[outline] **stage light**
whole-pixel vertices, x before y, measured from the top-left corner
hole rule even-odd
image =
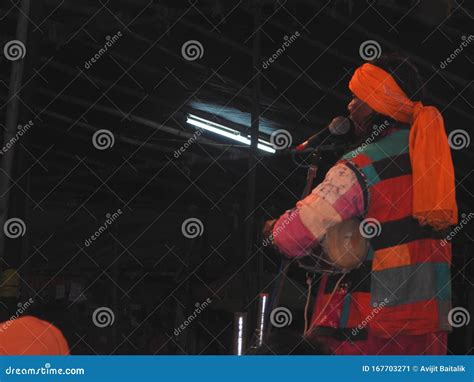
[[[257,326],[255,330],[257,340],[256,347],[262,346],[264,340],[265,330],[265,321],[267,314],[268,302],[269,298],[269,294],[264,293],[260,293],[258,297],[257,320]]]
[[[240,135],[242,134],[238,131],[222,125],[199,117],[191,114],[189,114],[187,118],[186,122],[194,126],[225,137],[242,143],[250,146],[251,142],[249,134],[247,137]],[[277,151],[271,147],[271,143],[259,138],[258,140],[257,147],[259,149],[273,154]]]
[[[244,355],[247,350],[246,344],[247,332],[247,312],[234,312],[233,348],[233,354],[239,356]]]

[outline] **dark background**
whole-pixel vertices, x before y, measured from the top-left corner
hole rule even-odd
[[[335,115],[344,114],[351,95],[346,86],[355,68],[363,62],[358,49],[366,40],[376,40],[383,53],[396,52],[411,57],[425,80],[426,104],[436,105],[444,114],[447,132],[460,129],[472,132],[474,98],[473,77],[474,47],[473,43],[444,68],[439,66],[473,31],[474,6],[468,1],[435,0],[351,1],[261,1],[261,18],[256,27],[254,18],[259,2],[250,1],[48,0],[34,0],[28,15],[20,11],[21,1],[3,1],[0,7],[0,40],[2,47],[14,37],[20,15],[28,16],[28,34],[17,124],[35,123],[14,147],[13,171],[2,170],[1,181],[9,184],[1,198],[9,196],[7,217],[20,217],[26,224],[25,236],[6,240],[1,259],[1,270],[16,268],[21,277],[18,297],[1,296],[1,321],[6,320],[17,310],[17,303],[35,299],[30,312],[53,322],[65,332],[73,354],[229,354],[232,350],[233,313],[248,310],[252,327],[257,291],[270,291],[279,260],[277,255],[264,248],[245,227],[255,226],[293,206],[303,189],[306,167],[285,154],[267,155],[260,151],[249,167],[248,148],[206,132],[177,159],[174,154],[196,131],[185,120],[189,112],[224,122],[243,132],[250,127],[256,71],[260,71],[260,137],[267,139],[277,128],[289,131],[295,145],[319,129]],[[454,306],[468,307],[473,315],[473,223],[454,237],[452,278]],[[472,146],[453,151],[460,213],[473,213]],[[293,312],[292,328],[301,330],[305,297],[304,272],[293,267],[281,303]],[[9,92],[13,63],[0,55],[0,120],[5,131],[7,111],[14,99]],[[472,319],[470,325],[455,329],[449,341],[450,354],[472,354]],[[115,142],[112,148],[98,151],[92,143],[93,133],[101,128],[112,131]],[[98,307],[109,307],[116,317],[113,325],[99,329],[90,318]],[[204,234],[193,240],[183,236],[182,223],[193,216],[203,222]],[[187,40],[198,40],[204,49],[201,59],[186,61],[180,49]],[[178,337],[172,333],[207,297],[213,301]],[[117,208],[124,212],[90,247],[85,242]],[[272,65],[265,69],[261,65],[297,30],[300,35]],[[88,69],[84,64],[118,31],[123,35]],[[253,45],[256,34],[261,35],[261,58],[256,57]],[[255,203],[250,197],[252,171],[256,171]],[[327,156],[321,176],[335,158]]]

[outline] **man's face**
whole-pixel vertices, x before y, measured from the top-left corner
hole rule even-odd
[[[355,128],[355,135],[360,136],[365,135],[372,123],[373,116],[375,112],[368,105],[358,98],[354,96],[350,103],[348,104],[349,118],[353,121]]]

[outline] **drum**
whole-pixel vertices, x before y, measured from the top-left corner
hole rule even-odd
[[[300,258],[298,262],[301,267],[310,272],[317,273],[346,273],[361,266],[367,255],[368,249],[368,240],[360,233],[360,222],[356,219],[349,219],[338,224],[330,228],[327,233],[320,246],[313,250],[310,255]]]

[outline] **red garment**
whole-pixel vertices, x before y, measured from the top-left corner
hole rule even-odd
[[[361,228],[369,239],[369,252],[363,264],[346,275],[341,285],[346,284],[347,293],[341,304],[338,290],[321,317],[321,313],[330,299],[339,275],[331,276],[327,283],[321,286],[310,327],[319,327],[333,332],[332,337],[338,339],[364,340],[363,330],[354,330],[360,326],[379,337],[424,335],[450,330],[448,315],[451,308],[451,293],[450,274],[451,246],[442,241],[446,234],[420,224],[412,215],[412,177],[408,150],[409,130],[401,129],[392,132],[376,142],[368,145],[362,150],[348,153],[343,157],[360,171],[367,183],[368,199],[367,213],[362,217],[374,228],[365,232],[362,223]],[[330,315],[329,309],[338,316],[328,322],[323,318]]]
[[[383,338],[377,335],[369,328],[367,331],[367,339],[354,341],[340,340],[327,336],[318,337],[318,340],[324,343],[331,351],[334,355],[446,355],[447,351],[447,331],[442,331],[418,335],[407,335],[398,333],[387,338]],[[342,283],[329,303],[324,313],[318,320],[323,327],[338,329],[340,319],[343,301],[347,294],[347,291]],[[318,295],[318,298],[322,298],[324,289],[327,282],[327,277],[323,277]]]
[[[348,341],[341,341],[328,337],[326,343],[335,355],[446,355],[447,351],[447,332],[442,332],[430,333],[422,335],[396,335],[389,338],[382,338],[375,336],[369,329],[367,340],[356,341],[352,342]]]
[[[26,316],[4,322],[0,324],[0,355],[69,355],[69,347],[61,331],[52,324],[31,316]]]

